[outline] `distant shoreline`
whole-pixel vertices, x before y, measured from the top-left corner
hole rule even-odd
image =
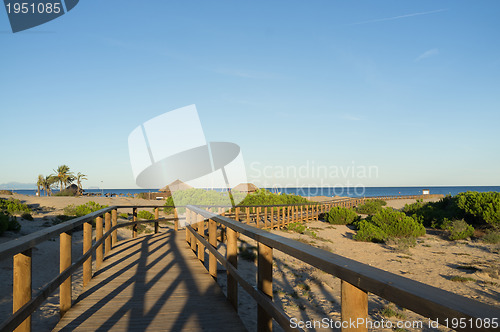
[[[480,192],[495,191],[500,192],[500,186],[409,186],[405,187],[298,187],[284,187],[265,188],[272,192],[279,192],[289,194],[294,194],[306,197],[314,197],[319,196],[332,197],[336,196],[347,197],[362,197],[408,195],[421,195],[424,189],[429,189],[431,194],[455,195],[461,192],[470,191],[476,191]],[[158,189],[85,189],[85,193],[110,195],[110,194],[122,196],[131,195],[146,192],[158,192]],[[4,189],[20,194],[32,196],[36,196],[36,189]]]

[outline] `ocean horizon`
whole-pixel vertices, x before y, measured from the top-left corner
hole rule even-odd
[[[400,187],[281,187],[265,188],[269,191],[279,193],[294,194],[307,197],[320,196],[324,196],[331,197],[335,196],[352,197],[373,197],[386,196],[409,195],[421,195],[424,189],[428,189],[430,194],[456,195],[461,192],[471,191],[486,192],[491,191],[500,192],[500,186],[404,186]],[[132,195],[145,192],[158,192],[158,189],[84,189],[85,193],[116,195]],[[20,194],[35,196],[37,191],[36,189],[21,189],[19,190],[13,189],[10,191]],[[58,192],[57,189],[52,192]],[[219,191],[222,189],[214,189]]]

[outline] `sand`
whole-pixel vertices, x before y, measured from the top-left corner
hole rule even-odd
[[[498,245],[490,245],[475,241],[457,241],[453,242],[443,239],[443,234],[430,230],[426,236],[419,239],[416,246],[410,248],[395,244],[391,245],[359,242],[351,240],[356,231],[347,226],[331,225],[321,221],[314,221],[307,224],[310,229],[317,233],[316,237],[278,230],[272,232],[286,237],[295,239],[378,268],[491,305],[500,307],[500,281],[498,277],[499,257],[500,249]],[[293,318],[300,320],[320,320],[324,318],[340,319],[340,280],[275,250],[274,279],[274,300],[280,306]],[[129,198],[73,197],[35,197],[16,195],[13,196],[41,209],[34,215],[35,221],[20,220],[22,227],[21,233],[6,232],[0,239],[0,243],[44,228],[55,215],[62,214],[62,209],[69,204],[77,205],[89,201],[112,205],[134,205],[149,204],[162,205],[162,201],[151,201]],[[59,244],[58,238],[39,245],[35,248],[33,256],[33,283],[34,291],[58,273],[58,258]],[[33,316],[33,331],[49,331],[58,321],[58,295],[56,291]],[[11,313],[12,279],[12,260],[0,261],[0,278],[3,282],[0,292],[0,317],[5,317]],[[393,307],[386,301],[376,296],[369,295],[369,315],[372,320],[388,319],[383,314],[384,307],[389,306],[401,314],[400,318],[392,317],[393,322],[398,321],[427,320],[412,312]],[[256,304],[240,287],[239,298],[240,305],[239,313],[249,330],[256,330]],[[241,259],[237,267],[248,280],[255,284],[256,272],[255,262]],[[74,258],[82,253],[82,232],[74,232],[73,237]],[[74,299],[81,290],[81,270],[73,277]],[[390,200],[388,206],[399,208],[416,200]],[[218,283],[225,289],[225,273],[220,265]],[[241,235],[242,246],[256,246],[253,241]],[[130,237],[130,230],[121,229],[118,236],[122,239]],[[456,282],[451,279],[455,276],[474,279],[466,282]],[[425,332],[433,329],[423,328]],[[406,329],[418,331],[423,329]],[[222,245],[219,251],[224,252]]]

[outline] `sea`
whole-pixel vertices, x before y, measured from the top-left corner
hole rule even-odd
[[[272,192],[279,193],[294,194],[307,197],[316,196],[324,196],[331,197],[335,196],[352,197],[370,197],[385,196],[408,195],[420,195],[424,189],[428,189],[430,194],[456,195],[462,192],[470,191],[487,192],[491,191],[500,192],[500,186],[414,186],[410,187],[299,187],[295,188],[291,187],[281,188],[277,187],[265,188]],[[84,192],[99,195],[106,195],[110,196],[121,195],[125,196],[145,192],[157,192],[158,189],[87,189]],[[12,191],[20,194],[36,196],[36,190],[19,190],[13,189]]]

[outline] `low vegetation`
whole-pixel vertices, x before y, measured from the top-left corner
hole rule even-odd
[[[171,206],[182,206],[191,204],[200,205],[220,205],[231,206],[232,204],[229,193],[212,190],[197,189],[193,188],[175,192],[172,197],[167,198],[165,204],[164,213],[173,213]],[[246,206],[250,205],[254,206],[259,205],[282,205],[305,204],[310,202],[305,198],[297,195],[289,194],[275,194],[265,189],[260,189],[255,192],[247,195],[239,192],[233,192],[232,196],[235,202],[239,202],[238,206]],[[181,208],[178,212],[183,213],[185,209]],[[245,208],[241,208],[241,212],[245,212]],[[275,208],[273,209],[277,210],[280,208]]]
[[[499,244],[500,242],[500,231],[493,230],[489,230],[481,239],[483,242],[493,244]]]
[[[404,213],[387,207],[376,214],[358,222],[355,224],[358,230],[357,234],[354,237],[355,240],[361,241],[384,242],[390,237],[399,238],[415,238],[425,235],[425,229],[423,225],[411,217],[408,216]]]
[[[4,212],[0,212],[0,235],[1,235],[6,231],[11,231],[18,232],[21,228],[21,227],[15,216],[12,216]]]
[[[64,214],[70,216],[78,217],[86,215],[104,208],[109,207],[106,205],[101,205],[93,201],[80,205],[76,206],[73,204],[69,205],[64,208]]]
[[[486,226],[498,229],[500,228],[500,193],[496,192],[486,192],[482,193],[469,191],[453,196],[447,196],[436,202],[430,202],[424,203],[421,201],[407,205],[403,208],[403,212],[421,221],[424,225],[436,228],[440,228],[444,229],[445,223],[449,220],[458,220],[462,219],[468,224],[476,226]]]
[[[448,237],[451,240],[461,240],[469,238],[473,236],[474,232],[474,227],[468,224],[462,219],[458,220],[448,221],[443,222],[443,228],[449,232]]]
[[[25,204],[23,204],[20,200],[16,199],[0,199],[0,211],[3,211],[11,215],[13,215],[25,213],[30,213],[31,209]]]
[[[359,219],[358,215],[351,209],[346,208],[342,207],[332,207],[329,212],[325,215],[327,221],[332,224],[339,225],[345,225],[350,224]]]
[[[377,213],[382,210],[383,206],[387,204],[385,201],[381,200],[369,200],[364,203],[364,204],[359,206],[356,208],[356,212],[363,214],[373,215]]]
[[[287,225],[287,230],[295,232],[301,234],[303,234],[311,236],[315,238],[317,237],[317,233],[314,231],[308,228],[307,226],[300,222],[295,222]]]
[[[154,220],[155,218],[154,214],[150,212],[145,210],[142,210],[138,212],[137,216],[139,219],[148,220]]]

